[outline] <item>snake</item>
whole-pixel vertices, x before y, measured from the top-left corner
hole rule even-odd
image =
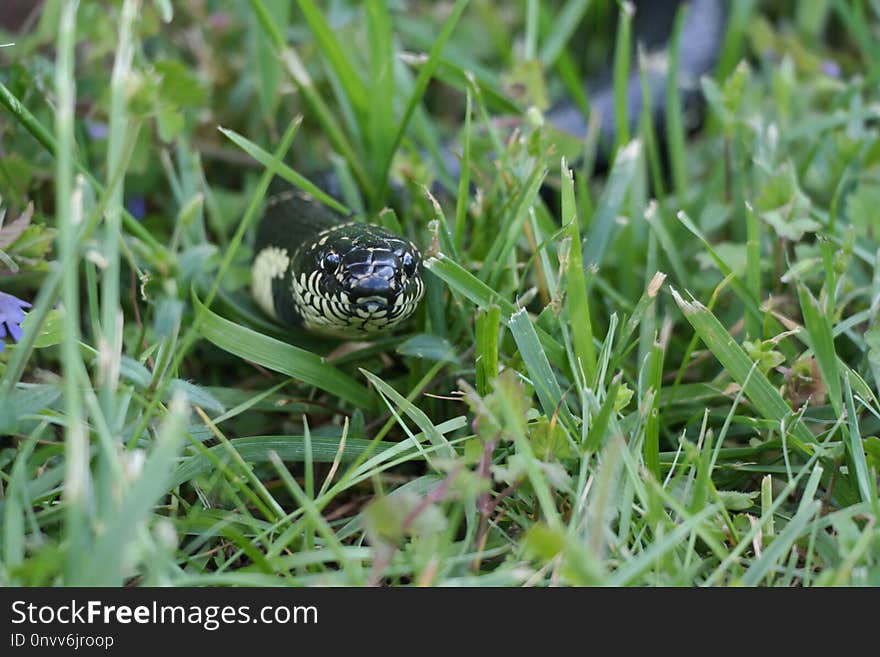
[[[353,220],[329,208],[299,189],[289,188],[270,197],[257,230],[251,272],[251,293],[258,306],[275,321],[310,332],[347,340],[373,338],[393,330],[412,316],[424,294],[422,255],[414,243],[380,226]],[[698,79],[715,65],[724,30],[725,14],[721,0],[690,0],[682,31],[679,59],[679,92],[686,106],[699,95]],[[613,87],[607,83],[592,91],[593,109],[599,116],[600,145],[614,143]],[[555,127],[584,139],[589,129],[581,111],[569,102],[551,109],[546,117]],[[665,109],[663,102],[667,74],[665,64],[648,69],[648,86],[653,88],[651,113],[656,125],[662,125]],[[633,73],[627,83],[628,120],[632,129],[640,114],[643,101],[639,74]],[[657,12],[671,16],[682,0],[643,3],[649,27],[656,22]],[[447,170],[454,175],[457,160],[447,148]]]
[[[297,189],[288,189],[269,197],[256,234],[251,272],[251,293],[257,304],[267,314],[280,323],[318,334],[343,339],[366,339],[389,331],[413,315],[424,293],[421,252],[412,242],[381,226],[352,220],[319,203],[315,198]]]

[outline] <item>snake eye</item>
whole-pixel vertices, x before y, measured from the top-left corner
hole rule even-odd
[[[322,261],[322,265],[325,270],[333,270],[338,266],[340,262],[340,258],[338,254],[334,251],[330,251],[324,255]]]
[[[401,260],[404,271],[408,276],[414,276],[416,268],[416,264],[412,254],[407,252],[403,254]]]

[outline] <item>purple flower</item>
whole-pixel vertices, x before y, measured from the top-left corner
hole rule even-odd
[[[829,59],[822,60],[821,69],[825,75],[836,78],[841,78],[842,73],[840,68],[838,64],[834,61]]]
[[[8,333],[16,342],[21,338],[22,332],[20,324],[24,320],[25,315],[22,309],[32,307],[30,304],[12,295],[0,291],[0,351],[4,351],[5,345],[3,339]]]
[[[108,135],[109,129],[108,125],[106,123],[89,120],[87,119],[85,123],[89,137],[95,140],[99,140],[106,139]]]
[[[134,218],[140,221],[143,220],[146,214],[146,203],[144,198],[139,196],[126,198],[125,207]]]

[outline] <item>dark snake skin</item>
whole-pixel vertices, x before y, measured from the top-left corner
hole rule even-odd
[[[380,226],[355,222],[337,215],[298,190],[288,190],[270,198],[257,234],[252,272],[252,294],[263,310],[283,323],[313,332],[346,339],[366,338],[395,327],[414,312],[425,290],[421,276],[421,255],[414,244]]]

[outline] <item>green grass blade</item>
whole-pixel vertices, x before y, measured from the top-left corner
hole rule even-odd
[[[394,388],[372,373],[364,369],[359,370],[380,393],[389,399],[415,423],[434,446],[441,450],[441,454],[451,458],[455,456],[455,451],[444,436],[423,411],[418,408],[411,402],[397,392]]]
[[[665,351],[669,338],[668,334],[665,330],[662,335],[654,341],[649,357],[648,370],[648,388],[651,402],[648,408],[648,416],[645,422],[645,438],[643,446],[646,467],[654,476],[657,481],[661,481],[660,470],[659,441],[660,417],[660,391],[662,387],[662,380]]]
[[[569,430],[574,430],[574,423],[569,409],[563,397],[561,388],[551,368],[534,327],[525,309],[520,309],[511,316],[508,322],[508,326],[513,336],[524,362],[533,386],[547,418],[552,419],[559,415]]]
[[[392,26],[387,4],[384,0],[370,0],[365,6],[370,54],[370,74],[368,124],[368,132],[373,162],[376,169],[388,158],[391,146],[390,138],[395,128],[394,109],[395,88],[393,38]],[[377,180],[377,186],[382,182]]]
[[[792,417],[792,410],[777,390],[760,370],[752,371],[755,365],[711,312],[696,300],[690,302],[683,299],[677,291],[671,288],[674,299],[703,342],[725,368],[735,382],[744,387],[746,395],[763,417],[776,423],[788,423]],[[815,442],[815,438],[802,422],[798,421],[788,429],[802,443],[799,447],[804,448],[806,444]]]
[[[441,52],[452,33],[461,15],[468,4],[470,0],[457,0],[448,17],[439,31],[427,58],[421,68],[415,82],[413,91],[406,103],[404,112],[398,123],[397,130],[391,142],[391,146],[387,159],[380,169],[383,193],[380,193],[380,198],[384,197],[384,193],[388,185],[388,175],[391,164],[391,159],[402,141],[404,134],[417,105],[421,102],[428,85],[439,65]]]
[[[749,568],[741,580],[744,586],[758,586],[771,571],[779,565],[797,540],[803,535],[809,524],[822,508],[821,500],[811,500],[799,510],[762,554]]]
[[[319,48],[335,71],[349,99],[358,111],[365,114],[368,107],[369,96],[363,80],[350,61],[342,45],[336,37],[333,29],[325,19],[323,14],[311,0],[296,0],[316,40]]]
[[[754,300],[760,303],[762,298],[761,285],[761,272],[762,268],[761,257],[761,229],[755,212],[751,205],[746,202],[745,210],[747,237],[747,254],[746,287]],[[755,338],[760,337],[760,324],[757,318],[750,314],[747,319],[750,337]]]
[[[614,227],[625,197],[633,182],[641,152],[641,142],[634,140],[618,151],[599,205],[590,224],[586,237],[584,251],[584,265],[589,268],[599,268],[603,255],[608,252]]]
[[[287,45],[261,0],[249,0],[251,7],[259,22],[274,46],[276,52],[290,78],[296,85],[309,107],[313,116],[318,120],[330,141],[348,163],[354,175],[368,196],[375,194],[371,178],[358,154],[333,113],[319,93],[312,79],[296,51]]]
[[[689,4],[681,4],[677,11],[670,40],[666,92],[666,100],[664,114],[666,121],[666,137],[669,148],[669,158],[674,190],[680,205],[683,205],[688,185],[688,178],[685,153],[686,137],[683,122],[684,114],[679,86],[680,81],[678,67],[679,63],[680,43],[685,14],[689,8]]]
[[[341,435],[317,435],[310,433],[308,441],[303,435],[262,435],[229,439],[229,445],[236,451],[243,462],[256,464],[269,462],[271,453],[276,453],[285,462],[305,462],[310,458],[315,463],[332,463],[338,456],[343,463],[356,461],[362,454],[369,453],[374,455],[365,465],[365,471],[369,471],[391,455],[399,457],[418,453],[415,444],[424,440],[425,436],[421,433],[415,435],[412,442],[399,443],[356,438],[346,438],[344,446],[340,452]],[[209,448],[204,451],[184,457],[177,466],[171,479],[170,488],[174,488],[186,482],[214,471],[232,458],[226,445],[221,444]],[[435,426],[443,434],[459,429],[464,425],[460,417]]]
[[[205,307],[193,293],[193,303],[196,311],[202,313],[203,319],[199,328],[200,335],[222,349],[275,371],[280,372],[321,389],[360,408],[371,410],[375,408],[375,400],[369,390],[315,354],[238,325],[217,315]]]
[[[498,305],[492,305],[478,313],[476,319],[476,348],[475,363],[476,371],[475,376],[477,393],[482,397],[488,395],[491,391],[491,382],[498,376],[500,319],[501,315]]]
[[[188,412],[185,400],[180,396],[172,402],[170,412],[163,424],[138,477],[126,491],[119,507],[110,514],[110,518],[95,544],[88,562],[84,564],[84,569],[69,581],[86,585],[120,586],[123,582],[125,565],[127,556],[125,546],[150,517],[154,506],[170,489],[171,473],[183,440]]]
[[[828,393],[829,400],[837,415],[841,415],[843,410],[841,381],[831,324],[826,314],[821,310],[817,301],[803,284],[798,284],[798,293],[806,330],[811,346]]]
[[[551,27],[547,32],[547,37],[540,48],[539,59],[545,68],[551,67],[557,60],[578,27],[580,22],[590,3],[590,0],[568,0],[563,7],[559,10]]]
[[[460,252],[464,247],[465,228],[467,219],[468,205],[470,199],[469,195],[471,160],[471,129],[472,97],[469,89],[466,95],[465,123],[462,138],[462,152],[461,167],[457,192],[454,237],[455,248]]]
[[[517,309],[514,305],[452,260],[441,253],[427,259],[425,265],[428,269],[449,285],[451,289],[463,295],[477,305],[483,308],[488,308],[494,304],[500,307],[502,320],[507,322]],[[549,359],[555,366],[565,369],[566,358],[564,348],[551,336],[539,328],[536,330]]]
[[[309,194],[322,203],[347,216],[351,211],[345,206],[322,190],[303,176],[246,138],[231,130],[218,126],[218,130],[249,155],[259,162],[266,168],[301,190]],[[302,117],[297,117],[297,123],[301,123]]]
[[[613,68],[615,152],[621,148],[630,140],[628,97],[628,86],[630,69],[631,51],[632,21],[635,8],[631,2],[620,2],[619,7],[619,15],[614,49]]]
[[[562,221],[563,225],[568,225],[568,234],[571,240],[568,254],[567,285],[565,301],[568,312],[568,317],[572,330],[572,341],[578,367],[582,368],[587,385],[593,381],[596,368],[596,355],[593,340],[593,333],[586,279],[582,254],[582,247],[574,188],[573,173],[562,160],[562,191],[561,195]]]
[[[854,476],[856,480],[860,496],[863,502],[872,503],[876,494],[876,476],[872,477],[869,472],[855,406],[849,376],[845,374],[844,378],[848,427],[846,446],[851,460],[855,467]]]

